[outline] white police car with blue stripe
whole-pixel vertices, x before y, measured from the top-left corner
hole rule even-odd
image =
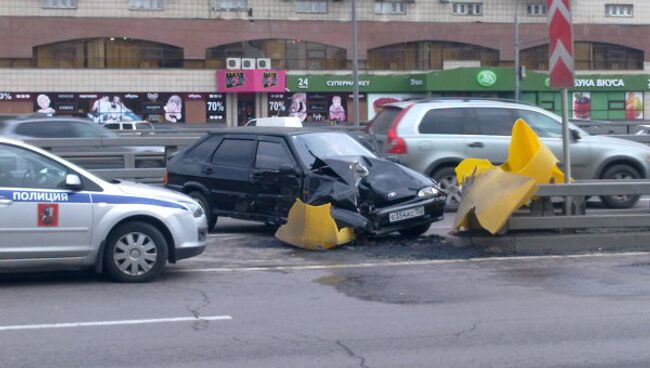
[[[77,267],[93,267],[99,271],[104,271],[114,280],[124,282],[146,282],[156,277],[168,261],[174,263],[178,260],[201,254],[206,247],[207,227],[206,218],[200,205],[188,196],[161,188],[124,181],[107,182],[77,166],[40,149],[18,141],[0,138],[0,271],[55,269]]]

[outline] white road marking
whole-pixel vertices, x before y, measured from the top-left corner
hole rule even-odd
[[[391,267],[410,266],[481,263],[499,261],[530,261],[556,259],[577,259],[590,258],[627,257],[650,256],[650,252],[624,252],[622,253],[598,253],[574,255],[523,256],[501,257],[469,258],[467,259],[444,259],[412,261],[376,262],[352,264],[318,264],[314,265],[280,266],[248,267],[231,268],[227,267],[185,269],[169,269],[165,272],[193,273],[230,272],[271,271],[310,270],[344,269],[382,267]]]
[[[43,324],[21,325],[14,325],[0,326],[0,331],[30,330],[45,329],[67,328],[84,327],[114,326],[119,325],[147,324],[160,323],[183,322],[208,321],[227,320],[232,320],[231,316],[223,315],[225,316],[185,317],[152,319],[126,320],[106,321],[84,322],[61,323]]]

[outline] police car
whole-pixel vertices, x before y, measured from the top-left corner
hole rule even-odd
[[[207,227],[206,218],[200,205],[185,195],[160,188],[130,182],[114,181],[109,183],[74,165],[42,150],[21,142],[0,138],[0,271],[25,269],[40,270],[53,268],[90,267],[106,272],[112,279],[122,282],[145,282],[154,279],[161,271],[167,261],[174,263],[179,260],[201,254],[206,246]]]

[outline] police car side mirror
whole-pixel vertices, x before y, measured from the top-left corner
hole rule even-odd
[[[67,189],[75,190],[79,190],[83,189],[83,185],[82,184],[81,179],[78,175],[74,174],[70,174],[66,175],[65,185]]]

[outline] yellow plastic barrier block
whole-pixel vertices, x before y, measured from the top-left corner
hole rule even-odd
[[[287,223],[279,228],[274,236],[284,242],[297,247],[310,250],[315,250],[330,249],[337,246],[349,243],[354,240],[354,232],[352,228],[346,227],[339,229],[330,213],[331,205],[330,203],[318,206],[307,205],[298,198],[290,210]]]
[[[455,171],[460,185],[466,182],[468,178],[474,177],[473,182],[464,192],[455,221],[455,229],[467,228],[469,216],[473,213],[481,227],[494,234],[502,228],[512,213],[532,199],[537,189],[538,184],[564,182],[564,174],[557,166],[558,159],[554,155],[542,142],[536,134],[523,120],[518,119],[513,126],[508,158],[504,164],[498,167],[491,164],[488,160],[472,158],[464,160],[456,167]]]

